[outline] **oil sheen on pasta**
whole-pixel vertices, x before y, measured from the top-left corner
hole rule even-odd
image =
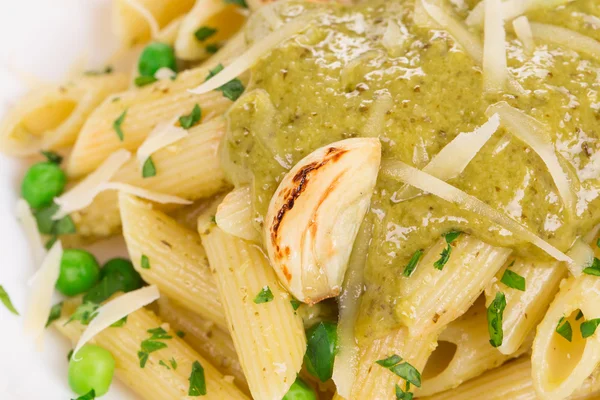
[[[519,41],[509,32],[509,64],[511,71],[524,88],[531,91],[530,96],[499,95],[484,96],[482,71],[445,31],[417,27],[413,21],[412,1],[369,1],[351,8],[332,5],[288,3],[278,9],[283,20],[317,7],[318,16],[312,26],[300,36],[282,44],[253,68],[251,85],[229,113],[230,128],[223,149],[224,163],[233,182],[251,182],[258,222],[265,213],[271,197],[283,175],[298,161],[317,148],[337,140],[364,135],[377,95],[383,92],[391,94],[395,103],[383,119],[379,135],[383,146],[383,159],[398,159],[420,168],[460,132],[470,132],[487,121],[484,112],[490,104],[503,100],[547,124],[565,165],[582,183],[575,188],[576,210],[570,213],[562,205],[550,174],[540,158],[524,143],[499,129],[460,176],[448,182],[513,217],[541,237],[563,250],[600,220],[600,62],[547,43],[538,43],[534,56],[526,55]],[[379,179],[369,216],[375,223],[365,274],[367,289],[357,330],[364,337],[378,336],[397,325],[397,288],[406,263],[415,250],[427,248],[448,231],[458,230],[472,234],[491,244],[510,247],[523,256],[545,256],[489,221],[430,195],[398,203],[393,198],[402,185],[391,180]],[[600,28],[585,24],[582,13],[600,16],[600,6],[596,0],[578,0],[557,10],[529,13],[529,20],[560,25],[600,40]],[[401,48],[391,54],[380,43],[390,18],[400,25],[405,41]],[[476,1],[454,1],[456,13],[464,18]]]

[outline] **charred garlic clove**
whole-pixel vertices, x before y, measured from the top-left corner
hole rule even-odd
[[[265,222],[265,244],[272,265],[284,286],[299,300],[311,304],[339,294],[350,254],[360,225],[368,209],[376,181],[381,159],[381,144],[377,138],[355,138],[332,143],[313,152],[299,162],[286,174],[270,202]]]

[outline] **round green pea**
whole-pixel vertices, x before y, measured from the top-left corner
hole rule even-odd
[[[313,389],[302,380],[301,378],[297,377],[295,381],[290,388],[282,400],[316,400],[317,398],[315,393]]]
[[[88,393],[93,389],[98,397],[104,395],[109,389],[113,378],[115,366],[115,361],[111,353],[105,349],[96,345],[86,344],[75,354],[71,358],[69,362],[68,375],[69,384],[72,390],[79,395],[84,395]]]
[[[94,256],[85,250],[73,249],[66,249],[63,253],[61,260],[59,277],[56,283],[57,289],[66,296],[73,296],[87,291],[95,285],[99,281],[100,275],[100,270],[99,265]]]
[[[101,271],[101,278],[108,276],[112,276],[121,282],[124,293],[141,288],[143,285],[143,281],[139,273],[134,268],[133,264],[129,260],[122,258],[116,258],[108,261],[103,267]]]
[[[60,195],[63,191],[67,181],[67,177],[58,164],[50,162],[41,162],[31,166],[24,176],[21,186],[21,195],[28,203],[32,208],[37,209],[50,205],[55,197]]]
[[[154,42],[145,47],[140,56],[138,63],[138,70],[141,76],[145,76],[152,77],[160,68],[167,67],[174,71],[177,70],[175,54],[174,49],[170,46],[166,44],[158,42]]]

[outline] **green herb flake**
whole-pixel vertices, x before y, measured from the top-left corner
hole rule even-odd
[[[590,275],[596,276],[600,276],[600,261],[598,258],[594,258],[592,265],[584,269],[583,268],[583,273]]]
[[[303,303],[295,299],[291,299],[290,302],[294,311],[296,311],[301,305]]]
[[[160,360],[159,362],[159,366],[160,365],[164,367],[169,370],[172,369],[162,360]]]
[[[305,364],[309,373],[318,378],[321,382],[325,382],[331,378],[333,373],[334,360],[338,349],[337,324],[327,321],[322,321],[312,327],[306,332],[307,342],[307,349],[305,355]]]
[[[388,369],[396,365],[402,361],[401,357],[395,354],[385,359],[379,360],[376,361],[377,364],[383,367]]]
[[[122,125],[125,119],[127,114],[127,110],[124,110],[120,115],[113,123],[113,128],[121,142],[124,140],[124,134],[122,129]]]
[[[402,389],[397,383],[395,386],[396,399],[399,400],[412,400],[413,398],[413,393],[406,391],[402,390]]]
[[[49,162],[60,165],[63,161],[63,157],[59,154],[55,152],[49,151],[41,151],[41,153]]]
[[[203,26],[196,30],[194,34],[194,35],[199,41],[203,42],[207,39],[216,34],[218,30],[214,28],[207,26]]]
[[[167,333],[162,327],[157,327],[159,328],[155,328],[147,330],[147,332],[151,334],[150,340],[162,339],[172,339],[172,336]]]
[[[37,210],[33,213],[37,223],[38,230],[41,234],[56,236],[76,233],[76,228],[72,218],[68,215],[59,220],[53,220],[52,216],[58,211],[59,207],[55,202],[51,205]],[[53,242],[49,244],[51,248]]]
[[[179,119],[179,122],[182,128],[189,129],[201,121],[202,111],[198,104],[195,104],[190,114],[181,116]]]
[[[134,83],[137,87],[142,87],[153,83],[158,81],[158,79],[153,76],[139,76],[135,78]]]
[[[54,244],[55,244],[58,239],[57,235],[53,236],[44,244],[44,246],[46,250],[50,250]]]
[[[503,292],[497,292],[495,298],[487,309],[487,313],[488,329],[490,337],[490,344],[494,347],[499,347],[503,341],[503,330],[502,326],[503,318],[503,313],[506,306],[506,299]]]
[[[406,381],[418,387],[421,387],[421,375],[417,369],[407,362],[402,363],[389,368],[391,372],[392,372]]]
[[[180,330],[179,329],[176,333],[176,335],[180,338],[184,338],[185,336],[185,332],[184,332]]]
[[[451,244],[460,236],[461,232],[452,231],[444,235],[445,240],[447,245],[445,249],[440,253],[440,258],[434,263],[434,267],[441,271],[448,261],[452,252],[452,248]]]
[[[156,168],[151,157],[148,157],[144,163],[143,166],[142,170],[142,174],[143,178],[147,178],[156,176]]]
[[[84,72],[84,75],[89,76],[96,76],[109,74],[113,72],[113,67],[109,65],[108,67],[107,65],[104,69],[98,70],[89,70]]]
[[[216,44],[210,44],[205,47],[206,52],[210,54],[214,54],[218,52],[219,48],[220,47]]]
[[[526,291],[526,281],[524,277],[513,271],[506,269],[500,281],[510,288],[516,289],[522,291]]]
[[[557,333],[565,339],[570,342],[572,341],[572,329],[571,325],[569,321],[566,321],[564,317],[562,317],[559,321],[556,328],[556,333]]]
[[[89,302],[99,304],[103,302],[118,292],[125,292],[125,288],[123,282],[114,274],[109,274],[104,277],[93,287],[84,295],[83,300],[85,302]]]
[[[56,303],[58,304],[53,305],[50,311],[45,327],[47,327],[53,322],[61,317],[62,312],[63,302]]]
[[[169,359],[169,362],[173,370],[176,370],[178,366],[178,365],[175,359],[173,358],[172,357],[170,361]]]
[[[138,351],[137,355],[138,355],[139,362],[140,368],[144,368],[148,360],[149,356],[150,355],[146,352],[142,351]]]
[[[129,316],[126,316],[124,317],[109,326],[116,328],[121,327],[125,325],[127,321],[127,317]]]
[[[576,321],[581,320],[579,319],[583,318],[584,315],[582,311],[580,310],[579,310],[577,315],[576,316]]]
[[[596,244],[597,247],[600,248],[600,238],[598,238]]]
[[[150,354],[150,353],[169,347],[166,343],[156,340],[147,339],[141,342],[141,351]]]
[[[254,301],[255,304],[259,304],[271,302],[274,298],[273,294],[268,286],[264,286],[255,298]]]
[[[413,255],[406,266],[404,270],[403,275],[406,277],[410,277],[417,266],[419,261],[423,254],[423,250],[417,250]]]
[[[64,326],[75,320],[80,321],[83,325],[87,325],[94,319],[97,314],[97,310],[99,307],[99,305],[91,302],[85,302],[80,305],[77,308],[71,316],[65,323]]]
[[[141,268],[144,269],[150,269],[150,263],[149,259],[146,255],[142,255],[141,258]]]
[[[189,379],[189,385],[188,396],[194,396],[194,397],[206,395],[207,394],[204,370],[202,366],[198,361],[194,361],[192,365],[192,370]]]
[[[235,78],[221,86],[215,90],[223,92],[224,97],[234,101],[244,92],[245,88],[242,83],[238,78]],[[222,64],[216,65],[216,67],[209,71],[209,75],[207,76],[206,81],[212,78],[222,71],[224,68]]]
[[[68,352],[67,357],[67,361],[70,361],[72,357],[74,350],[72,349]]]
[[[600,318],[596,318],[596,319],[589,320],[584,322],[580,325],[580,330],[583,338],[586,338],[592,336],[595,332],[597,328],[600,323]]]
[[[15,308],[11,301],[10,297],[1,284],[0,287],[0,300],[8,310],[12,313],[16,315],[20,315],[18,311]]]
[[[236,5],[243,8],[248,8],[248,6],[245,0],[225,0],[223,1],[227,4],[231,4]]]
[[[93,388],[92,390],[84,395],[81,396],[76,399],[71,399],[74,400],[94,400],[96,397],[95,391]]]

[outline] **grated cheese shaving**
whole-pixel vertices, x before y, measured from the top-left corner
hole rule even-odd
[[[57,220],[62,218],[71,213],[82,209],[90,205],[94,199],[101,190],[101,185],[109,181],[114,175],[129,159],[131,155],[127,150],[121,149],[111,154],[95,171],[90,174],[70,190],[54,200],[57,205],[59,205],[59,209],[51,218]]]
[[[136,155],[137,160],[141,168],[146,161],[152,154],[161,149],[175,143],[188,135],[188,131],[180,127],[177,127],[173,125],[178,118],[175,118],[166,123],[157,125],[138,149]]]
[[[385,115],[390,111],[394,104],[394,100],[389,92],[383,91],[375,94],[375,99],[370,111],[368,118],[363,129],[363,137],[379,137],[383,132],[385,124]]]
[[[124,183],[116,182],[108,182],[101,184],[98,191],[109,190],[116,190],[142,198],[156,203],[165,204],[180,204],[185,205],[192,204],[192,201],[176,196],[155,192],[145,189]]]
[[[560,164],[553,144],[545,126],[540,122],[505,102],[499,102],[489,107],[486,111],[486,115],[497,113],[500,117],[502,124],[507,130],[530,146],[540,157],[547,167],[552,177],[560,195],[565,205],[568,209],[572,209],[574,202],[568,175]]]
[[[33,336],[36,340],[38,350],[41,350],[43,343],[43,334],[52,306],[52,296],[54,292],[54,288],[60,272],[60,265],[63,251],[61,241],[57,240],[49,251],[36,272],[31,281],[31,287],[28,308],[24,323],[25,332]]]
[[[593,262],[595,254],[593,249],[586,243],[582,240],[578,239],[573,245],[569,251],[568,251],[567,255],[573,259],[573,263],[568,265],[569,272],[576,277],[580,276],[585,268],[589,267]]]
[[[535,44],[530,24],[528,18],[525,16],[520,16],[513,21],[513,28],[516,34],[518,39],[522,42],[524,48],[527,53],[532,54],[535,49]]]
[[[308,13],[289,22],[279,29],[260,40],[218,74],[204,83],[193,89],[188,91],[195,94],[202,94],[216,89],[242,74],[249,69],[260,59],[285,40],[289,39],[309,26],[311,20],[315,17],[313,13]]]
[[[400,26],[393,20],[389,20],[386,30],[382,38],[382,43],[383,47],[395,56],[403,48],[406,38],[406,34],[402,30]]]
[[[535,245],[557,260],[572,263],[572,259],[556,248],[533,233],[513,219],[506,215],[497,211],[482,201],[431,175],[410,166],[400,161],[392,161],[383,164],[381,171],[384,175],[401,181],[422,190],[435,195],[447,201],[458,205],[464,209],[478,214],[489,219],[499,225],[508,230],[517,236]]]
[[[81,336],[73,352],[73,358],[81,348],[94,337],[105,329],[126,316],[158,299],[160,295],[158,288],[153,285],[126,293],[108,302],[99,308],[96,316],[87,327]]]
[[[251,190],[249,186],[242,186],[229,193],[218,206],[215,217],[217,226],[227,233],[246,240],[254,242],[260,242],[260,232],[255,228],[253,223],[254,213],[252,206]]]
[[[151,38],[157,38],[160,32],[160,27],[158,22],[152,13],[137,0],[126,0],[127,3],[147,22],[151,32]]]
[[[483,61],[484,87],[486,91],[495,92],[500,92],[504,89],[509,78],[506,53],[506,34],[502,17],[502,9],[500,0],[485,0],[485,17]]]
[[[446,181],[460,175],[467,166],[497,130],[500,124],[500,117],[495,113],[486,123],[472,132],[466,133],[461,133],[457,136],[449,143],[423,168],[423,172],[430,174],[439,179]],[[393,197],[394,202],[404,201],[419,195],[420,191],[412,186],[407,186]]]
[[[558,26],[532,22],[530,25],[531,26],[532,34],[535,39],[541,40],[553,43],[587,55],[599,61],[600,61],[600,42],[577,32]]]
[[[22,226],[26,236],[32,248],[34,265],[37,267],[41,264],[45,256],[46,251],[40,234],[38,229],[36,220],[27,202],[23,199],[18,199],[16,207],[16,215]]]
[[[574,0],[507,0],[502,2],[502,8],[501,12],[504,21],[509,21],[514,19],[529,11],[542,8],[558,7]],[[483,1],[482,1],[472,10],[466,19],[467,26],[480,26],[484,24],[485,5]]]

